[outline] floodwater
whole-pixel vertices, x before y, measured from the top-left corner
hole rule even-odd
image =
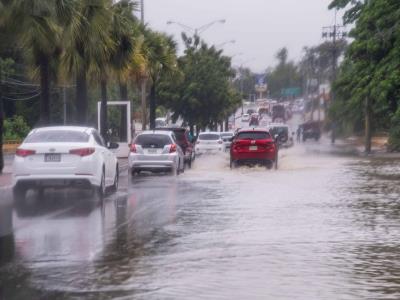
[[[102,205],[73,192],[49,192],[41,199],[33,199],[29,207],[13,208],[4,200],[0,207],[0,299],[243,299],[400,299],[400,161],[356,157],[343,154],[322,143],[309,142],[280,152],[280,170],[267,170],[263,167],[230,169],[227,155],[198,157],[193,169],[178,177],[158,176],[122,177],[125,182],[117,194],[109,197]]]

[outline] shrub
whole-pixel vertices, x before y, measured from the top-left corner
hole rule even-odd
[[[16,116],[10,119],[5,119],[4,124],[4,130],[3,134],[4,140],[5,142],[9,140],[23,140],[29,132],[31,130],[22,116]]]

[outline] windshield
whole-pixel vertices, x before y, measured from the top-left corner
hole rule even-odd
[[[169,136],[165,135],[155,134],[144,134],[138,136],[135,141],[135,144],[142,146],[142,148],[163,148],[167,145],[172,144],[172,142]]]
[[[25,139],[24,143],[52,143],[50,142],[57,143],[72,142],[81,143],[85,143],[89,141],[89,135],[83,132],[67,130],[49,130],[45,131],[41,131],[35,132],[31,134]]]
[[[236,139],[239,140],[259,140],[270,139],[271,137],[268,132],[263,132],[252,131],[248,132],[241,132],[237,135]]]
[[[220,139],[220,135],[218,134],[200,134],[199,136],[199,140],[218,140]]]

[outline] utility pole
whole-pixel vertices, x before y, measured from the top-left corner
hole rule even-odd
[[[146,95],[146,83],[147,79],[146,76],[141,76],[141,87],[140,85],[141,93],[141,100],[142,126],[142,130],[146,130],[147,120],[147,114]],[[141,0],[141,23],[143,26],[145,22],[144,19],[144,0]],[[132,125],[135,126],[135,124]]]
[[[332,88],[333,84],[336,79],[337,75],[338,48],[337,45],[338,40],[342,40],[347,36],[347,32],[344,31],[345,27],[342,25],[337,25],[337,10],[335,10],[335,22],[333,26],[329,26],[323,27],[322,32],[322,37],[327,40],[332,41],[332,70],[331,85],[330,100],[332,104],[335,100],[335,95]],[[336,121],[333,120],[331,123],[331,143],[334,145],[336,137]]]

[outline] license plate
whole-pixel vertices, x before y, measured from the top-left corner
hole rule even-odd
[[[51,153],[49,154],[45,154],[45,162],[60,162],[61,160],[61,154],[57,154]]]
[[[258,147],[256,146],[249,146],[249,150],[252,151],[257,151],[258,149]]]
[[[157,149],[148,149],[148,153],[151,154],[156,154],[157,153]]]

